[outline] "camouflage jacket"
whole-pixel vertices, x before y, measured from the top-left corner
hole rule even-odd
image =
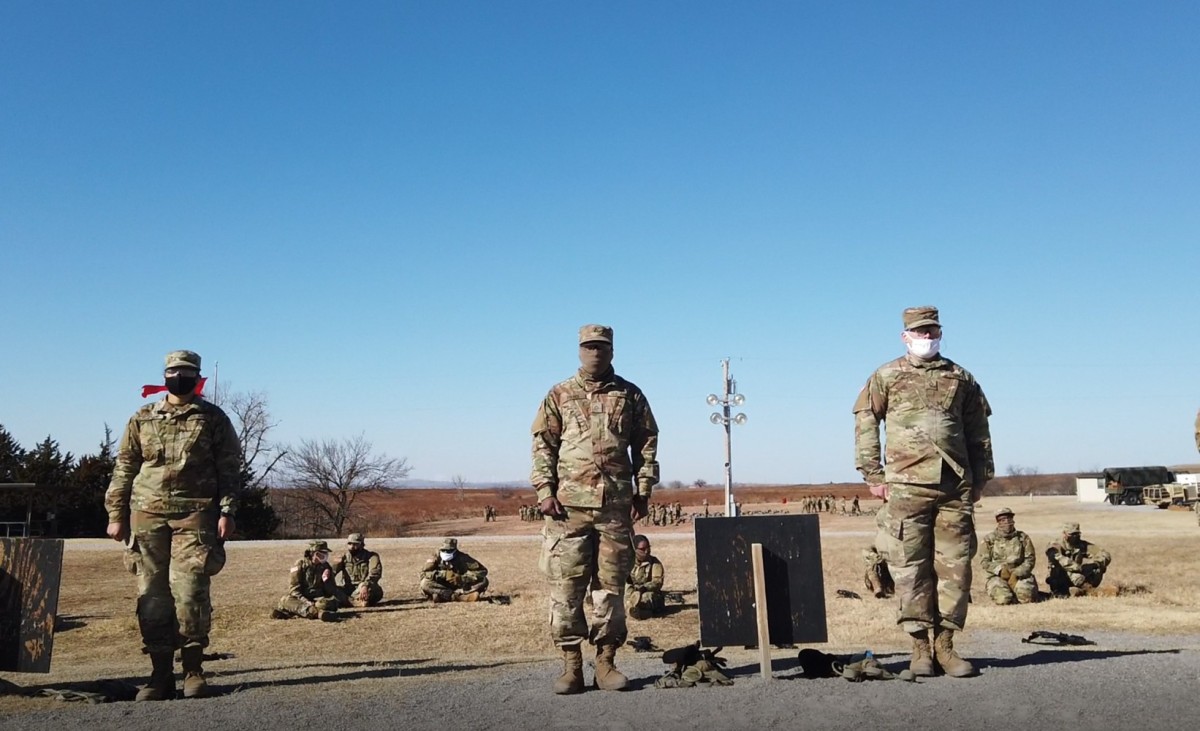
[[[1052,568],[1056,566],[1061,567],[1070,573],[1075,572],[1080,572],[1084,563],[1090,563],[1098,565],[1102,569],[1107,567],[1111,561],[1111,555],[1096,545],[1082,539],[1073,544],[1062,538],[1051,543],[1045,551]]]
[[[1032,575],[1036,560],[1033,542],[1025,532],[1016,530],[1007,535],[994,531],[985,536],[980,552],[982,569],[989,575],[997,575],[997,570],[1002,566],[1007,567],[1012,575],[1018,578],[1024,578]]]
[[[939,357],[928,361],[905,355],[882,366],[873,373],[859,395],[853,409],[856,416],[856,467],[869,483],[939,484],[942,480],[943,466],[947,466],[964,481],[976,486],[984,484],[994,476],[993,456],[988,421],[991,411],[983,391],[969,372],[948,359]],[[880,422],[886,422],[886,459],[881,459]]]
[[[318,564],[306,557],[297,561],[290,571],[290,585],[289,594],[294,597],[312,600],[324,597],[334,596],[335,585],[333,580],[334,572],[329,564],[325,563]],[[325,580],[323,576],[325,570],[329,570],[330,579]]]
[[[355,585],[368,581],[372,583],[378,583],[382,575],[382,567],[380,558],[376,552],[363,549],[357,557],[349,551],[331,565],[335,574],[340,573],[344,571],[348,579]]]
[[[635,560],[627,579],[627,585],[636,590],[643,591],[661,591],[664,580],[664,567],[660,560],[651,555],[646,562],[639,562]]]
[[[230,515],[236,511],[240,480],[241,452],[238,435],[229,418],[219,407],[199,398],[177,407],[164,400],[142,406],[129,420],[120,443],[110,484],[105,495],[105,506],[110,522],[127,520],[131,510],[159,514],[194,512],[219,509]]]
[[[554,495],[564,505],[585,508],[597,508],[610,502],[629,503],[635,494],[649,498],[660,477],[657,459],[658,426],[645,396],[637,386],[610,372],[609,377],[590,382],[581,373],[553,387],[539,408],[532,426],[533,437],[531,482],[539,502]]]
[[[458,551],[450,562],[443,562],[437,552],[426,561],[421,572],[421,578],[457,588],[469,588],[481,582],[488,574],[488,569],[468,554]]]

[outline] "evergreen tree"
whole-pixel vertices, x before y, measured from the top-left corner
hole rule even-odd
[[[35,483],[37,487],[33,494],[33,517],[36,528],[41,528],[43,533],[48,533],[55,516],[62,512],[73,509],[74,498],[71,488],[71,478],[75,465],[75,459],[71,453],[63,454],[57,442],[48,436],[31,450],[25,453],[19,473],[20,481]]]
[[[243,468],[240,475],[242,489],[239,509],[236,516],[237,538],[253,540],[269,539],[280,525],[281,521],[269,500],[268,488],[260,481],[256,479],[254,471],[249,468]]]
[[[65,537],[104,537],[107,524],[107,516],[104,506],[104,495],[110,482],[115,464],[114,444],[110,427],[106,423],[104,437],[100,444],[98,454],[81,457],[71,475],[70,496],[70,505],[59,510],[58,534]]]

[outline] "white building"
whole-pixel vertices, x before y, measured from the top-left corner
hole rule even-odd
[[[1093,502],[1097,503],[1106,501],[1106,494],[1104,488],[1103,475],[1098,473],[1078,474],[1075,479],[1076,485],[1076,494],[1078,502]]]

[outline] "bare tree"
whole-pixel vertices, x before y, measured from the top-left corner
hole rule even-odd
[[[375,456],[371,443],[361,436],[346,440],[302,441],[298,447],[289,449],[283,457],[285,484],[292,489],[298,502],[319,518],[319,528],[327,528],[335,535],[340,535],[347,520],[351,517],[354,504],[365,493],[389,488],[408,475],[411,469],[404,458],[391,458],[381,454]]]
[[[465,499],[465,494],[466,480],[460,475],[455,475],[452,479],[452,484],[456,490],[456,494],[458,502],[463,502]]]
[[[1036,477],[1040,474],[1039,468],[1017,465],[1008,465],[1006,468],[1007,475],[1011,478],[1011,482],[1016,486],[1016,490],[1021,494],[1032,495],[1037,483]]]
[[[706,487],[708,483],[703,479],[697,479],[693,482],[694,488],[702,488]]]
[[[222,406],[232,418],[237,429],[242,451],[243,470],[249,478],[243,488],[254,489],[260,488],[287,452],[269,441],[269,434],[277,424],[270,417],[266,395],[260,391],[230,393],[227,387],[221,391]],[[261,458],[260,470],[254,465]]]

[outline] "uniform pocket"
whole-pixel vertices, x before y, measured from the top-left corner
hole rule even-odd
[[[130,574],[137,575],[141,574],[142,554],[135,538],[129,547],[123,551],[123,562],[125,567]]]
[[[540,564],[546,576],[553,581],[577,578],[585,575],[589,567],[590,558],[588,552],[589,538],[585,536],[578,537],[562,537],[548,538],[543,547],[543,555]]]

